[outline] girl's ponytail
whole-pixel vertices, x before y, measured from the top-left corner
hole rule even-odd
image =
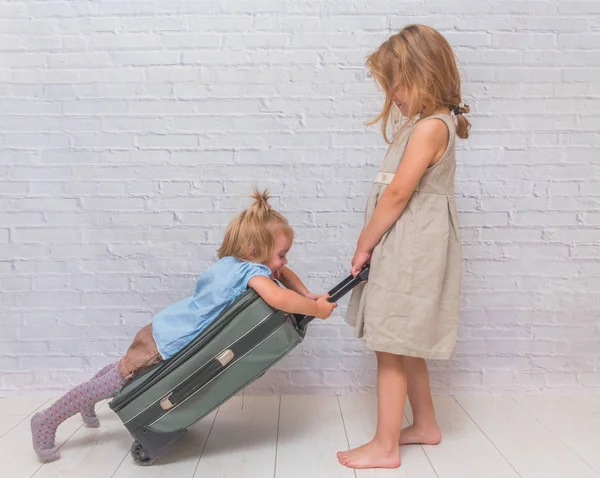
[[[457,127],[456,131],[458,137],[464,139],[468,138],[471,125],[464,115],[469,113],[470,111],[469,105],[465,105],[462,101],[459,105],[453,107],[452,110],[457,122]]]
[[[269,203],[270,195],[267,189],[262,192],[255,188],[254,189],[250,197],[255,201],[249,206],[246,212],[246,217],[249,222],[258,225],[264,225],[269,221],[271,206]]]
[[[267,190],[261,192],[255,188],[251,196],[254,201],[247,209],[236,216],[231,222],[227,228],[223,242],[218,251],[218,258],[229,256],[236,257],[241,260],[249,260],[263,263],[269,259],[274,245],[274,234],[281,231],[293,240],[293,231],[285,217],[272,209],[269,201],[270,195]]]

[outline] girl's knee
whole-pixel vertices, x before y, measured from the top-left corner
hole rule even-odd
[[[376,352],[379,365],[380,364],[388,364],[396,366],[404,366],[406,356],[391,353],[387,352]]]

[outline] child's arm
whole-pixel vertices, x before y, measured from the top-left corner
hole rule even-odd
[[[354,257],[352,261],[352,274],[355,275],[359,273],[363,265],[368,262],[372,251],[384,235],[398,219],[404,210],[418,183],[427,169],[433,162],[440,151],[445,151],[448,140],[448,128],[440,121],[423,121],[414,128],[399,166],[393,180],[380,197],[371,219],[360,235]]]
[[[255,276],[249,281],[248,286],[252,288],[272,307],[286,312],[312,316],[323,319],[327,319],[338,305],[334,303],[327,302],[328,294],[321,297],[316,301],[305,298],[293,291],[288,289],[284,289],[278,286],[269,278],[262,276]]]
[[[285,266],[280,269],[280,273],[277,278],[286,288],[296,292],[304,297],[316,300],[319,296],[311,293],[298,276],[292,270]]]

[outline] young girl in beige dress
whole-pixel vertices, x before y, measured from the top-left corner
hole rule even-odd
[[[355,290],[350,301],[347,319],[367,346],[376,352],[378,367],[378,416],[376,433],[372,441],[356,449],[338,453],[339,463],[352,468],[397,467],[401,464],[398,444],[439,444],[441,434],[435,419],[427,367],[424,359],[449,359],[453,353],[457,335],[461,281],[461,250],[454,193],[455,157],[455,138],[468,138],[470,124],[464,116],[470,109],[462,103],[459,75],[453,51],[443,36],[432,28],[420,25],[410,25],[391,37],[367,58],[367,65],[374,79],[386,94],[382,112],[371,124],[380,123],[384,138],[390,145],[373,185],[366,208],[365,225],[359,237],[352,263],[352,274],[356,275],[367,262],[371,264],[369,279]],[[407,394],[413,411],[413,425],[401,430],[405,398]],[[394,134],[389,139],[386,128],[391,121]]]

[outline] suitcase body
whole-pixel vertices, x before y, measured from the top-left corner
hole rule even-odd
[[[205,416],[260,376],[302,342],[308,324],[313,318],[286,313],[272,308],[251,289],[240,297],[215,321],[185,348],[169,360],[158,364],[126,384],[110,403],[110,408],[115,411],[135,440],[131,450],[132,457],[138,464],[149,465],[183,435],[187,428]],[[336,301],[358,283],[366,279],[369,269],[365,269],[357,279],[349,277],[330,292],[331,301]]]

